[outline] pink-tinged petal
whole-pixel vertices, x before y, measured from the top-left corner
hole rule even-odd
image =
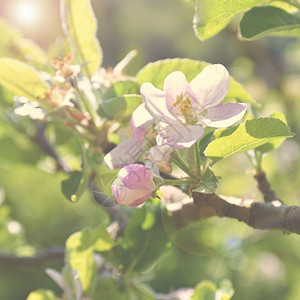
[[[112,192],[114,199],[118,204],[132,206],[137,206],[145,202],[156,188],[151,172],[143,165],[137,164],[134,164],[123,167],[119,172],[117,177],[112,184]]]
[[[171,114],[173,114],[175,118],[182,115],[181,112],[173,105],[176,103],[177,97],[181,94],[183,95],[183,99],[185,99],[187,95],[188,96],[192,98],[195,98],[194,94],[187,81],[185,75],[181,72],[179,70],[168,75],[165,80],[163,89],[165,93],[166,101],[166,105]]]
[[[144,138],[147,133],[148,130],[151,126],[154,120],[153,118],[146,109],[144,103],[140,105],[139,105],[132,114],[130,125],[133,136],[140,146],[142,146]]]
[[[224,66],[220,64],[216,64],[214,65],[209,65],[198,75],[190,82],[190,86],[194,93],[196,97],[196,103],[193,103],[193,106],[197,113],[201,112],[201,111],[210,107],[219,104],[223,100],[227,93],[229,89],[230,85],[230,77],[228,72]]]
[[[121,180],[117,177],[112,184],[112,192],[114,199],[117,203],[121,205],[132,206],[136,206],[141,204],[149,198],[152,192],[147,191],[149,190],[128,189]]]
[[[142,152],[142,149],[135,139],[129,139],[122,142],[111,151],[107,154],[106,154],[104,158],[104,162],[107,166],[108,168],[113,169],[121,168],[126,165],[131,164],[137,161]]]
[[[155,183],[153,182],[153,178],[151,172],[144,165],[140,164],[132,164],[124,167],[119,171],[118,176],[125,184],[127,188],[132,189],[144,189],[153,191],[156,187]]]
[[[228,127],[232,125],[236,122],[242,119],[247,109],[247,105],[242,103],[223,103],[225,104],[220,104],[215,106],[208,109],[205,115],[202,120],[202,124],[203,123],[207,126],[219,128]]]
[[[151,83],[147,82],[148,83],[144,83],[141,87],[141,93],[143,100],[145,104],[145,107],[148,111],[153,117],[157,121],[171,124],[175,124],[179,122],[169,111],[166,102],[165,93],[161,90],[154,87]]]
[[[171,124],[173,125],[168,125],[164,127],[158,135],[157,138],[157,143],[159,146],[168,145],[172,146],[175,148],[189,148],[196,142],[200,139],[203,134],[204,130],[202,126],[198,125],[191,125],[187,126],[177,125]]]

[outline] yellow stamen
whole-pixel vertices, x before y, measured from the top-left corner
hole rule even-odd
[[[183,94],[183,92],[180,93],[180,94],[176,96],[176,102],[172,105],[175,107],[180,111],[184,118],[186,122],[187,123],[191,124],[196,122],[195,115],[193,112],[192,107],[192,103],[191,98],[188,94],[184,99]]]

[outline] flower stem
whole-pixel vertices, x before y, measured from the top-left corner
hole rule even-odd
[[[164,180],[159,183],[158,187],[165,185],[175,185],[173,186],[188,185],[195,184],[195,181],[191,179],[175,179],[173,180]]]
[[[173,162],[187,174],[194,179],[195,175],[193,172],[192,173],[189,167],[186,163],[180,156],[177,150],[176,149],[173,153],[173,159],[172,157]]]
[[[200,176],[201,174],[201,159],[199,146],[199,142],[195,143],[193,147],[194,147],[195,151],[196,159],[197,175]]]

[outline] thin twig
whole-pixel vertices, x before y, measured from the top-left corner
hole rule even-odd
[[[255,173],[254,176],[254,177],[256,180],[258,185],[257,186],[258,188],[261,192],[264,197],[264,201],[267,202],[271,202],[275,200],[282,202],[275,192],[271,187],[271,186],[266,177],[266,176],[265,172],[261,171],[259,173]]]
[[[52,247],[48,250],[41,252],[37,253],[35,256],[27,257],[22,257],[14,255],[4,254],[0,254],[0,265],[9,266],[14,266],[18,267],[23,266],[35,267],[39,267],[44,264],[50,261],[57,260],[62,260],[64,257],[64,247],[60,247],[56,246],[58,247]]]

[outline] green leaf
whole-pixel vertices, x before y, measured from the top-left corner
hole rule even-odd
[[[118,81],[111,85],[105,93],[104,92],[103,98],[106,99],[114,98],[120,96],[131,94],[138,94],[139,92],[139,86],[135,81],[129,80],[121,80],[123,81]]]
[[[144,270],[155,263],[164,253],[167,248],[167,246],[169,239],[166,233],[162,228],[163,224],[162,225],[160,206],[151,206],[151,208],[144,205],[143,207],[135,210],[133,216],[132,214],[123,236],[120,242],[120,246],[113,249],[115,252],[114,258],[118,261],[115,263],[122,265],[125,269],[138,270]]]
[[[77,270],[80,281],[82,285],[83,291],[85,294],[89,294],[92,289],[96,279],[96,266],[93,253],[93,245],[94,239],[91,239],[87,236],[86,231],[74,233],[70,236],[66,242],[66,248],[65,261],[70,270]]]
[[[61,189],[64,196],[69,200],[73,202],[77,202],[79,200],[86,190],[88,184],[88,180],[89,172],[86,156],[86,151],[82,145],[82,171],[73,171],[68,179],[65,180],[61,182]]]
[[[141,85],[146,82],[150,82],[157,88],[162,89],[163,87],[165,78],[171,73],[175,71],[180,71],[184,73],[188,81],[190,81],[197,75],[207,66],[209,65],[208,63],[189,59],[174,58],[176,59],[171,59],[159,60],[153,63],[148,64],[138,72],[137,77],[137,82]]]
[[[287,125],[279,119],[271,118],[261,118],[257,119],[252,119],[230,129],[220,130],[216,132],[216,139],[209,144],[204,153],[207,156],[214,161],[217,161],[233,154],[250,150],[258,147],[264,144],[292,136],[292,135]]]
[[[268,2],[268,0],[245,0],[241,1],[223,0],[224,1],[216,0],[195,0],[195,14],[193,24],[194,30],[197,37],[201,40],[205,40],[215,35],[221,31],[229,22],[232,17],[236,14],[252,7],[256,5],[261,3]]]
[[[27,300],[56,300],[59,298],[50,290],[39,289],[39,290],[34,291],[29,294],[27,298]]]
[[[213,194],[216,189],[218,185],[218,180],[213,171],[209,168],[208,167],[202,178],[201,177],[201,181],[200,186],[195,189],[193,189],[193,192],[197,192],[207,194]]]
[[[82,64],[82,70],[83,74],[90,78],[96,71],[102,63],[102,50],[96,36],[97,28],[97,24],[91,4],[89,0],[61,0],[61,14],[64,32],[69,40],[75,60],[78,64]]]
[[[94,258],[94,251],[108,251],[116,245],[115,241],[111,237],[106,230],[105,225],[101,225],[94,230],[88,229],[73,234],[69,237],[66,243],[66,255],[65,260],[68,267],[72,270],[77,270],[80,280],[82,284],[83,290],[85,294],[90,295],[96,282],[96,266]]]
[[[277,148],[282,144],[285,139],[286,138],[281,138],[283,139],[278,139],[271,142],[265,144],[257,148],[256,149],[256,150],[261,152],[262,154],[265,153],[269,152]],[[280,120],[286,124],[287,126],[287,121],[285,117],[282,113],[278,112],[275,112],[269,117],[274,118]]]
[[[238,102],[242,102],[249,103],[256,106],[260,106],[261,105],[257,103],[255,99],[253,99],[249,93],[245,90],[241,84],[236,81],[235,80],[232,76],[230,79],[230,88],[228,92],[225,97],[225,99],[234,99],[238,101]]]
[[[83,172],[79,171],[76,171],[72,172],[69,178],[61,182],[61,189],[63,194],[66,198],[68,200],[74,202],[78,201],[80,197],[83,193],[79,192],[81,186],[84,185],[84,189],[85,191],[86,183],[83,177]]]
[[[220,297],[220,300],[230,300],[232,297],[234,293],[234,289],[233,289],[231,281],[225,279],[221,281],[220,286],[220,287],[217,292]]]
[[[269,6],[263,6],[261,7],[255,7],[245,13],[240,23],[240,32],[243,38],[250,40],[257,39],[265,35],[279,31],[295,29],[300,27],[300,17],[296,15],[291,14],[277,7]]]
[[[123,120],[124,121],[129,120],[133,111],[142,103],[142,99],[140,95],[126,95],[122,96],[109,99],[101,103],[97,111],[100,117],[111,119],[115,119],[119,121]]]
[[[43,65],[47,64],[48,60],[49,60],[46,53],[45,52],[42,48],[33,41],[28,39],[22,39],[18,41],[18,45],[20,53],[24,56],[26,60],[31,61],[38,64]]]
[[[192,295],[191,300],[215,300],[215,293],[217,289],[215,284],[213,282],[209,281],[203,281],[196,286],[195,289],[193,296]]]
[[[16,60],[8,58],[0,58],[0,84],[14,94],[14,95],[23,96],[29,99],[29,100],[41,102],[45,97],[48,90],[47,86],[39,77],[39,76],[35,70],[26,64]]]
[[[139,71],[137,75],[137,82],[141,85],[146,82],[150,82],[157,88],[162,89],[163,87],[165,78],[171,73],[175,71],[180,71],[184,73],[188,81],[189,82],[199,74],[204,68],[210,64],[206,62],[187,59],[175,58],[173,59],[169,59],[156,61],[156,62],[147,64],[144,68]],[[238,101],[251,103],[257,105],[256,101],[252,98],[249,94],[235,79],[231,77],[230,82],[230,89],[224,99],[234,99]]]

